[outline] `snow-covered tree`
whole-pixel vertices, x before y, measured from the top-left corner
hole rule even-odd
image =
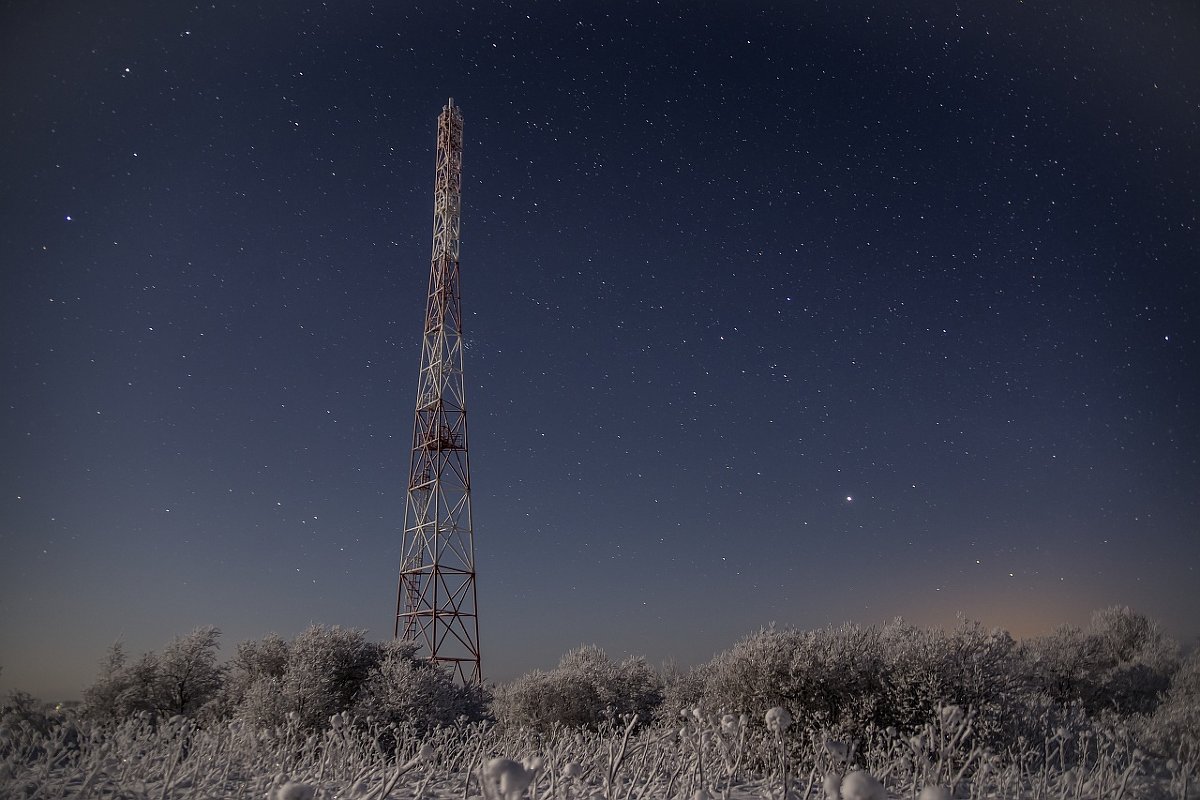
[[[214,701],[222,689],[226,668],[217,662],[220,632],[214,625],[195,628],[190,634],[177,637],[166,646],[157,660],[155,701],[156,709],[167,716],[179,715],[194,716],[208,703]]]
[[[129,664],[122,644],[118,642],[112,645],[102,662],[100,675],[95,683],[84,690],[81,711],[87,717],[104,722],[120,721],[137,712],[154,712],[157,708],[156,701],[159,693],[158,678],[158,656],[150,651]]]

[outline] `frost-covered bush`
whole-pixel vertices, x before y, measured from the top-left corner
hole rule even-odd
[[[1088,632],[1098,643],[1100,673],[1097,681],[1101,701],[1120,714],[1153,712],[1180,666],[1178,643],[1165,636],[1157,622],[1126,607],[1114,607],[1095,612]]]
[[[1194,650],[1183,662],[1172,678],[1168,692],[1153,714],[1143,719],[1142,724],[1145,744],[1164,757],[1174,757],[1181,761],[1200,765],[1200,650]]]
[[[856,729],[872,720],[882,696],[883,658],[877,629],[853,625],[814,631],[764,629],[741,640],[730,650],[717,655],[707,667],[703,703],[714,710],[759,709],[782,706],[792,709],[799,722],[807,728]]]
[[[951,681],[946,666],[951,654],[944,632],[918,628],[897,619],[882,628],[880,642],[884,664],[881,676],[882,691],[886,706],[881,723],[907,731],[929,716],[930,709],[947,696]]]
[[[555,670],[549,671],[535,670],[496,690],[491,709],[499,721],[516,726],[526,726],[541,730],[547,729],[557,724],[572,728],[593,725],[601,718],[601,703],[595,686],[579,676],[571,675]]]
[[[671,662],[664,667],[661,675],[662,687],[662,700],[654,713],[654,721],[659,724],[674,724],[682,709],[695,707],[702,702],[708,668],[707,664],[697,666],[685,671]]]
[[[802,646],[793,651],[789,667],[791,681],[788,691],[801,702],[788,702],[789,707],[798,714],[801,710],[836,733],[860,730],[878,717],[883,696],[883,679],[886,661],[879,629],[852,624],[810,632],[799,640]]]
[[[1021,651],[1029,686],[1060,704],[1080,703],[1091,712],[1108,710],[1123,714],[1153,712],[1179,665],[1178,645],[1164,635],[1155,621],[1124,607],[1115,607],[1095,612],[1087,630],[1063,625],[1047,636],[1024,642]]]
[[[736,711],[741,709],[762,710],[789,702],[792,653],[804,646],[802,640],[807,634],[793,630],[778,630],[772,627],[761,630],[742,639],[729,650],[718,654],[707,664],[703,696],[705,706],[718,711]]]
[[[7,733],[18,730],[28,731],[43,736],[49,733],[52,727],[62,721],[63,716],[48,704],[23,691],[12,691],[0,709],[0,730]]]
[[[478,721],[486,716],[486,694],[481,688],[457,686],[447,672],[415,657],[413,645],[391,641],[381,644],[367,641],[365,631],[313,625],[289,642],[274,634],[255,642],[242,642],[228,665],[217,663],[218,631],[212,627],[200,628],[169,643],[160,653],[148,653],[130,664],[120,644],[114,645],[103,662],[98,681],[85,691],[82,712],[86,718],[106,724],[119,723],[137,715],[150,720],[186,716],[205,726],[235,717],[253,729],[292,726],[308,731],[327,728],[333,716],[347,711],[383,724],[402,723],[418,731],[461,720]]]
[[[536,670],[497,690],[492,711],[502,722],[544,729],[556,724],[569,727],[594,726],[620,716],[637,714],[641,720],[649,720],[662,700],[662,681],[642,658],[630,657],[618,663],[613,661],[598,647],[589,644],[565,653],[556,669],[547,672]]]
[[[486,717],[488,695],[482,687],[457,685],[448,672],[426,661],[416,658],[416,644],[402,641],[390,641],[379,645],[377,662],[360,688],[351,710],[360,719],[370,718],[381,724],[397,723],[424,732],[440,725],[450,725],[461,719],[476,721]]]
[[[367,641],[364,630],[313,625],[294,638],[287,647],[287,662],[282,675],[263,674],[250,684],[245,702],[237,709],[238,715],[257,726],[275,726],[282,723],[286,715],[293,714],[303,729],[314,730],[324,727],[331,716],[352,707],[362,686],[379,661],[379,646]]]
[[[644,658],[631,656],[616,664],[609,694],[601,691],[601,700],[605,702],[606,713],[619,717],[637,715],[640,720],[649,721],[662,701],[662,682],[656,671],[648,665]]]
[[[272,633],[260,640],[242,642],[237,645],[236,652],[230,663],[230,671],[226,687],[227,702],[233,707],[241,703],[252,685],[263,679],[282,679],[287,669],[289,657],[289,643],[277,634]]]
[[[999,740],[1012,729],[1011,712],[1025,682],[1020,673],[1021,662],[1012,637],[1002,630],[989,631],[966,619],[953,631],[919,628],[897,620],[879,629],[850,624],[813,631],[764,629],[740,641],[732,649],[716,656],[705,668],[703,703],[712,709],[764,709],[780,704],[793,710],[799,724],[811,732],[822,731],[858,736],[869,727],[908,730],[924,723],[944,701],[975,709],[978,732],[984,737]]]
[[[369,642],[363,630],[311,626],[288,643],[273,634],[256,643],[242,644],[234,660],[230,696],[236,698],[234,714],[255,727],[277,727],[289,722],[309,731],[326,728],[332,716],[345,712],[381,724],[397,723],[422,732],[464,718],[474,722],[486,716],[486,695],[481,688],[457,686],[447,671],[416,657],[415,645],[403,641]]]
[[[976,711],[976,728],[986,738],[997,738],[1010,728],[1008,713],[1011,702],[1024,686],[1015,641],[1007,632],[999,629],[986,630],[978,622],[962,619],[953,631],[918,628],[897,620],[882,628],[879,642],[882,656],[882,696],[873,721],[880,726],[910,729],[929,718],[940,702],[948,702]]]

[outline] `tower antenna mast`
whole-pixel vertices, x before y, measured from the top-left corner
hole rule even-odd
[[[456,680],[466,685],[482,683],[480,660],[463,361],[462,317],[459,286],[459,253],[463,128],[462,115],[451,97],[439,116],[434,195],[433,242],[407,492],[396,614],[395,636],[418,644],[418,655],[449,668]]]

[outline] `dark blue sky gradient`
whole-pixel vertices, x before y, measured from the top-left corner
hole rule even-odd
[[[237,641],[323,622],[390,636],[430,241],[435,120],[448,95],[464,110],[466,132],[462,258],[484,674],[499,681],[554,662],[566,648],[593,641],[610,652],[698,663],[762,624],[881,623],[899,614],[918,624],[953,625],[956,612],[1028,636],[1120,603],[1153,615],[1185,643],[1200,635],[1200,367],[1197,363],[1200,13],[1192,2],[944,3],[790,2],[604,3],[13,3],[0,13],[0,401],[0,688],[76,697],[115,638],[137,653],[203,623],[221,627],[227,654]]]

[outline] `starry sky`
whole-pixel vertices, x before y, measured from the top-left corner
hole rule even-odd
[[[436,116],[451,95],[465,114],[462,274],[477,567],[485,677],[505,681],[592,641],[610,653],[698,664],[762,625],[880,624],[893,618],[951,627],[959,613],[1028,637],[1117,603],[1148,613],[1185,644],[1200,634],[1200,366],[1199,362],[1200,10],[1188,1],[740,2],[227,2],[17,2],[0,9],[0,689],[76,698],[115,639],[137,654],[204,623],[222,628],[225,645],[324,622],[391,636],[430,242]]]

